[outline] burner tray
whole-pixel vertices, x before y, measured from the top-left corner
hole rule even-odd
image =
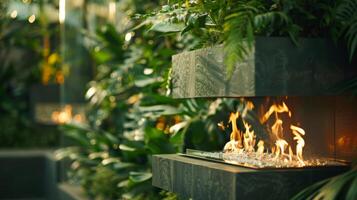
[[[240,153],[242,154],[234,153],[212,152],[200,151],[191,149],[187,149],[185,154],[180,154],[178,155],[194,158],[206,160],[216,162],[228,164],[255,169],[289,169],[310,168],[343,167],[350,166],[349,162],[343,160],[339,160],[328,158],[311,159],[306,161],[304,165],[297,163],[293,163],[285,162],[281,160],[275,160],[272,156],[267,154],[263,155],[257,156],[254,152],[249,154],[247,153]]]

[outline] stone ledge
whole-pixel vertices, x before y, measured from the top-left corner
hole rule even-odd
[[[323,179],[334,176],[347,171],[350,167],[327,168],[291,169],[257,170],[225,164],[212,162],[180,156],[175,154],[167,155],[154,155],[152,159],[153,185],[162,189],[177,193],[179,197],[190,198],[197,200],[214,200],[253,199],[270,199],[274,200],[285,199],[289,199],[304,188]]]

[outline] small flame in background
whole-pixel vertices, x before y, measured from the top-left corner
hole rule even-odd
[[[265,114],[261,117],[260,122],[261,124],[266,125],[268,121],[273,120],[273,125],[268,127],[268,131],[271,135],[271,137],[274,141],[275,146],[272,146],[269,153],[269,148],[264,146],[265,144],[263,140],[259,140],[257,144],[257,138],[251,125],[244,119],[248,111],[252,111],[254,107],[253,103],[249,101],[245,101],[245,107],[242,112],[231,113],[229,119],[229,123],[231,123],[232,129],[229,142],[224,147],[224,153],[233,153],[258,156],[263,157],[264,154],[269,155],[272,160],[278,160],[286,163],[287,162],[295,163],[299,166],[305,166],[305,162],[303,158],[303,150],[305,143],[303,136],[305,135],[305,131],[301,128],[295,125],[290,125],[290,130],[294,141],[296,141],[295,148],[295,154],[293,151],[292,145],[287,142],[284,138],[283,120],[279,116],[280,114],[287,113],[290,118],[292,114],[287,105],[283,102],[280,104],[273,104]],[[244,132],[238,129],[237,123],[237,119],[241,120],[245,130]]]
[[[81,123],[84,121],[84,117],[80,114],[73,114],[73,109],[71,105],[65,105],[63,109],[59,111],[53,111],[51,117],[52,121],[58,124],[63,124],[72,122]]]

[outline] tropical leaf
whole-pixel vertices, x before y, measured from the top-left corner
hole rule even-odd
[[[164,22],[161,22],[153,24],[149,30],[152,31],[162,32],[165,33],[182,32],[185,28],[185,27],[184,23],[176,23]]]
[[[178,114],[182,111],[179,110],[175,107],[167,105],[155,105],[153,106],[145,106],[139,107],[139,110],[142,112],[143,116],[148,117],[157,117],[165,115],[173,115]]]
[[[348,94],[357,95],[357,77],[349,79],[346,80],[343,80],[339,82],[331,88],[330,87],[329,92],[334,93],[343,94],[347,93]]]
[[[356,166],[349,171],[343,174],[321,181],[310,186],[302,191],[292,198],[292,200],[303,200],[324,199],[334,200],[341,199],[357,199],[357,191],[356,187],[357,181],[357,173]]]
[[[152,177],[152,173],[150,172],[130,172],[130,174],[129,179],[134,182],[137,183],[143,182],[151,179]]]
[[[244,61],[248,57],[251,52],[254,45],[254,18],[263,8],[261,2],[257,1],[243,1],[238,3],[232,13],[225,17],[225,21],[223,25],[224,29],[225,41],[225,49],[226,57],[225,61],[227,68],[227,78],[230,79],[233,73],[236,63]]]
[[[352,60],[356,52],[357,46],[357,12],[356,14],[357,6],[357,0],[343,0],[338,7],[336,12],[336,16],[337,20],[340,20],[341,25],[342,23],[341,33],[344,37],[347,42],[348,50],[349,48],[349,56],[350,60]]]

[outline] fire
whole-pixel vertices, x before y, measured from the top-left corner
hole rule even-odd
[[[248,101],[245,105],[242,115],[237,111],[236,113],[231,113],[229,117],[229,121],[232,125],[232,131],[230,135],[230,141],[225,145],[224,150],[224,151],[229,152],[241,152],[244,150],[248,152],[255,152],[254,148],[256,140],[256,137],[253,130],[251,130],[251,126],[246,122],[243,120],[243,123],[245,127],[245,133],[242,132],[238,129],[237,124],[237,119],[241,116],[242,119],[244,118],[248,111],[251,111],[254,107],[253,103]]]
[[[262,154],[264,153],[264,141],[260,140],[257,145],[258,146],[257,151],[257,153],[261,155]]]
[[[266,126],[268,130],[267,130],[274,145],[270,148],[264,147],[265,143],[261,139],[256,145],[257,137],[252,127],[245,119],[245,115],[249,112],[253,110],[254,106],[252,102],[249,101],[245,103],[245,107],[242,112],[231,113],[229,117],[229,123],[231,124],[232,130],[230,137],[230,141],[224,146],[224,152],[228,154],[232,153],[247,154],[243,156],[263,157],[264,156],[276,163],[289,163],[295,166],[304,166],[305,162],[303,158],[303,150],[305,143],[303,136],[305,135],[305,131],[301,128],[294,125],[290,125],[291,136],[293,136],[293,140],[296,141],[295,148],[284,139],[284,133],[286,133],[283,127],[283,121],[280,117],[280,115],[286,113],[289,117],[293,116],[287,105],[283,102],[280,104],[273,104],[269,109],[260,119],[261,124]],[[240,130],[237,125],[237,121],[241,121],[244,127],[244,131]],[[272,123],[271,127],[268,123]],[[293,149],[295,149],[295,153],[294,155]]]
[[[235,112],[237,113],[231,113],[230,115],[229,122],[232,123],[232,130],[230,139],[235,141],[237,143],[237,147],[240,148],[242,148],[242,134],[238,128],[237,127],[236,120],[237,120],[239,116],[239,112]]]
[[[290,128],[295,136],[293,139],[297,141],[296,150],[296,155],[299,161],[303,164],[304,164],[303,158],[303,154],[302,152],[304,145],[305,147],[305,142],[303,138],[302,139],[302,135],[305,135],[305,131],[302,129],[296,126],[291,125]]]
[[[290,111],[284,102],[283,101],[282,105],[275,105],[277,104],[272,105],[268,111],[268,113],[267,111],[263,117],[262,116],[261,122],[263,123],[267,121],[274,112],[276,118],[278,113],[282,113],[287,112],[291,118],[291,113]]]
[[[255,151],[254,148],[256,141],[256,137],[253,130],[249,130],[251,129],[251,125],[244,121],[244,126],[246,130],[244,134],[244,140],[243,138],[244,144],[244,150],[248,152],[253,152]]]

